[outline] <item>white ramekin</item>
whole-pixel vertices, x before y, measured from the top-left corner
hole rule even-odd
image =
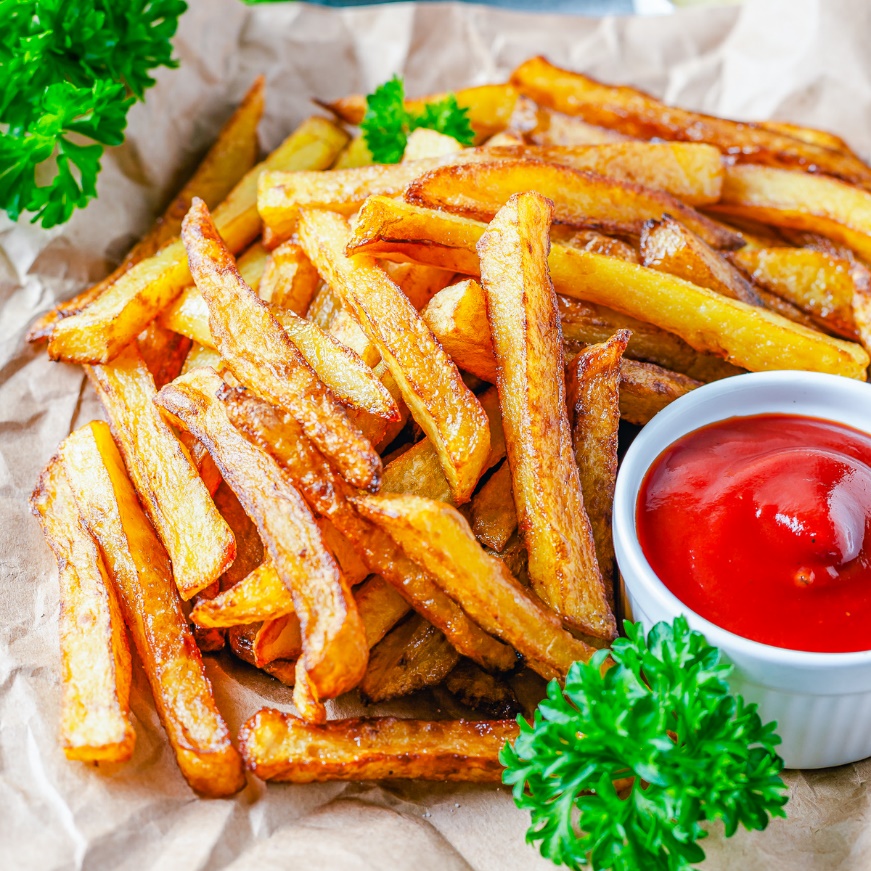
[[[691,627],[703,633],[735,667],[731,682],[734,691],[758,705],[763,721],[777,720],[781,754],[788,768],[820,768],[849,763],[871,756],[871,651],[848,653],[817,653],[788,650],[748,640],[711,623],[688,608],[657,577],[642,552],[636,532],[636,502],[645,473],[662,451],[682,436],[701,427],[727,418],[769,413],[789,413],[831,420],[871,433],[871,384],[831,375],[793,371],[745,374],[706,385],[670,404],[640,432],[624,458],[617,480],[613,518],[614,543],[621,576],[625,617],[640,621],[646,629],[661,620],[670,621],[684,613]]]

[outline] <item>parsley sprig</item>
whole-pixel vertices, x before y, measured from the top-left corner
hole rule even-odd
[[[474,133],[468,117],[468,109],[459,106],[455,95],[450,94],[440,100],[425,104],[420,113],[409,112],[405,106],[404,83],[401,77],[395,76],[366,97],[367,110],[360,125],[364,139],[376,163],[392,164],[401,161],[406,147],[408,136],[415,129],[428,128],[452,137],[464,145],[471,145],[474,141]]]
[[[103,147],[118,145],[123,139],[128,109],[155,82],[149,72],[158,66],[176,66],[170,41],[187,4],[181,0],[78,0],[0,0],[0,148],[0,205],[14,221],[27,210],[47,228],[67,221],[74,210],[94,198]]]
[[[697,842],[708,835],[701,823],[721,819],[728,837],[741,825],[748,829],[765,829],[770,817],[785,817],[786,789],[779,775],[783,764],[773,748],[780,742],[773,723],[763,725],[754,706],[731,694],[726,679],[732,667],[719,661],[719,653],[680,616],[673,625],[656,624],[646,640],[640,625],[626,622],[626,637],[616,640],[610,653],[616,665],[601,673],[608,651],[599,651],[588,664],[577,663],[570,669],[564,688],[552,680],[531,725],[520,717],[521,732],[514,745],[503,748],[504,782],[513,786],[516,805],[531,812],[532,822],[526,840],[540,843],[541,854],[555,862],[573,868],[589,865],[601,871],[678,871],[702,860],[705,854]],[[613,782],[630,776],[635,778],[627,792],[619,793]]]

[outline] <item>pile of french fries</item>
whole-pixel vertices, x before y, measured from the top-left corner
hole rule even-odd
[[[51,359],[83,364],[107,415],[69,434],[41,476],[31,503],[60,567],[63,749],[71,759],[123,761],[133,753],[135,735],[128,704],[133,640],[183,776],[201,795],[226,796],[244,787],[246,766],[261,778],[298,782],[395,777],[496,782],[499,749],[517,734],[515,684],[522,669],[557,680],[615,637],[615,563],[610,527],[620,420],[639,426],[699,384],[750,370],[803,369],[866,379],[871,339],[871,169],[833,135],[793,125],[739,123],[675,109],[631,88],[607,86],[537,58],[520,65],[508,83],[459,91],[479,141],[469,148],[428,129],[413,132],[401,164],[373,166],[364,140],[345,129],[361,122],[366,102],[356,95],[326,106],[334,120],[313,116],[262,162],[255,163],[264,84],[258,81],[167,213],[108,278],[39,319],[29,340],[46,343]],[[266,708],[250,717],[234,744],[204,671],[201,653],[224,649],[293,688],[294,715]],[[437,687],[478,719],[435,720],[328,719],[324,702],[355,690],[369,704]]]

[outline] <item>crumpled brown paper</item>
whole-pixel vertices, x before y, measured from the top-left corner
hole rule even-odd
[[[158,73],[159,83],[132,112],[127,141],[105,157],[99,199],[66,226],[47,232],[26,224],[0,223],[0,662],[0,867],[23,869],[179,869],[447,869],[542,869],[550,867],[524,840],[526,816],[514,808],[506,789],[421,784],[269,786],[252,778],[245,792],[230,800],[199,800],[183,782],[155,714],[144,677],[136,671],[132,695],[138,742],[132,763],[98,769],[66,761],[57,744],[59,708],[58,596],[55,567],[25,504],[38,472],[67,431],[101,413],[78,368],[48,362],[43,352],[25,347],[23,333],[38,312],[104,274],[160,210],[258,72],[268,75],[267,116],[262,128],[264,146],[271,148],[312,110],[309,97],[331,98],[371,88],[399,70],[412,94],[503,79],[512,66],[535,53],[610,81],[635,83],[676,103],[736,117],[772,117],[832,127],[866,155],[871,153],[871,54],[871,5],[863,0],[751,0],[745,7],[684,12],[667,18],[602,20],[522,14],[454,4],[394,5],[338,12],[297,4],[248,8],[235,0],[198,0],[184,18],[176,42],[181,68]],[[852,871],[871,867],[868,762],[833,770],[790,774],[790,820],[725,841],[715,831],[706,842],[706,869]],[[263,703],[290,709],[290,690],[225,656],[207,658],[218,701],[233,731]],[[401,702],[389,710],[408,716],[415,705]],[[354,712],[354,702],[341,701],[333,714]]]

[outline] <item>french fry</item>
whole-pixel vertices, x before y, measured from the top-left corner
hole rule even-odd
[[[402,778],[437,781],[500,782],[503,768],[498,758],[503,746],[517,737],[520,729],[515,721],[426,721],[390,718],[335,720],[317,726],[271,709],[262,709],[244,724],[240,732],[241,749],[250,769],[263,780],[305,783],[340,780],[365,781]]]
[[[412,492],[440,501],[452,503],[453,499],[450,487],[442,469],[437,453],[429,439],[423,439],[412,446],[399,457],[385,467],[381,492]]]
[[[455,139],[432,129],[426,128],[417,128],[409,134],[401,162],[409,162],[434,157],[440,157],[456,153],[462,150],[464,146]]]
[[[305,314],[318,287],[319,275],[298,244],[288,242],[273,250],[265,267],[258,293],[261,298],[275,306],[289,310],[301,316]]]
[[[395,627],[371,650],[368,670],[359,687],[362,699],[367,703],[377,703],[401,697],[438,684],[450,673],[460,660],[460,656],[441,632],[417,615],[412,615],[409,619]]]
[[[183,446],[152,404],[157,392],[152,378],[136,349],[131,346],[109,364],[88,367],[87,372],[105,409],[128,471],[145,510],[170,558],[174,577],[181,596],[186,600],[215,581],[236,558],[236,545],[232,532],[218,511],[206,486]]]
[[[385,263],[384,268],[391,279],[404,293],[416,310],[421,311],[435,294],[449,285],[453,281],[454,272],[409,263],[403,264]]]
[[[49,338],[55,324],[61,319],[80,312],[135,264],[153,255],[163,246],[179,234],[182,220],[194,196],[199,196],[211,207],[217,206],[241,179],[256,163],[258,147],[257,128],[264,108],[265,78],[259,75],[238,108],[219,133],[216,140],[191,178],[148,232],[127,254],[121,264],[106,278],[46,313],[34,323],[27,336],[29,343]]]
[[[619,398],[621,419],[639,426],[645,425],[660,411],[673,401],[700,386],[702,382],[652,364],[630,360],[624,357],[621,363],[621,374],[619,392]]]
[[[468,500],[482,472],[489,449],[489,434],[486,415],[474,395],[463,382],[454,364],[438,344],[413,307],[377,264],[369,257],[346,257],[343,251],[349,235],[347,223],[340,216],[327,212],[305,211],[300,222],[300,242],[321,275],[339,293],[379,352],[398,385],[413,417],[430,439],[437,451],[455,499],[460,503]]]
[[[278,574],[290,591],[302,628],[306,672],[320,698],[332,698],[354,687],[364,672],[368,653],[360,618],[346,582],[323,543],[320,532],[304,501],[272,458],[245,439],[231,424],[217,395],[223,385],[219,377],[208,370],[197,370],[163,389],[155,401],[174,423],[190,432],[207,447],[225,479],[256,524]]]
[[[271,562],[267,560],[235,584],[213,598],[199,600],[191,612],[190,619],[197,625],[207,628],[225,628],[242,624],[276,619],[293,613],[293,598]]]
[[[709,352],[751,371],[794,369],[825,372],[863,379],[869,360],[867,353],[857,345],[816,333],[767,311],[744,304],[670,276],[614,258],[552,244],[548,263],[554,287],[561,294],[610,307],[676,334],[697,351]],[[363,206],[347,249],[349,254],[388,255],[390,259],[423,263],[474,275],[480,271],[474,249],[487,226],[467,218],[423,209],[386,198],[373,197]]]
[[[94,301],[79,313],[58,323],[52,332],[49,347],[50,358],[85,363],[105,363],[112,359],[148,325],[192,280],[183,244],[177,239],[164,246],[152,256],[142,260],[121,275]],[[215,211],[218,229],[231,251],[237,253],[252,243],[260,230],[260,220],[256,206],[257,179],[263,170],[317,169],[328,167],[347,140],[347,134],[323,118],[310,118],[262,163],[247,173]]]
[[[525,590],[500,561],[486,554],[478,543],[462,515],[451,506],[415,496],[392,494],[375,496],[362,495],[354,501],[362,514],[387,532],[413,560],[428,570],[445,592],[462,605],[463,609],[485,629],[513,646],[526,658],[564,676],[573,661],[588,661],[595,650],[567,632],[556,615],[538,599]]]
[[[595,253],[618,257],[628,262],[635,263],[639,262],[638,254],[632,246],[622,240],[591,230],[581,230],[573,233],[565,241],[554,239],[553,228],[551,234],[552,241],[556,241],[567,246]]]
[[[825,148],[847,154],[859,159],[848,145],[844,139],[828,131],[808,127],[788,122],[768,120],[758,122],[760,127]]]
[[[514,692],[506,682],[484,671],[470,660],[462,659],[445,679],[444,686],[460,703],[487,717],[495,719],[512,719],[521,713],[521,707]]]
[[[365,580],[370,573],[367,567],[348,538],[327,518],[319,518],[318,522],[324,543],[337,562],[343,575],[350,586],[355,586]]]
[[[355,352],[367,366],[374,368],[381,362],[381,356],[376,346],[369,339],[363,331],[357,319],[345,308],[340,308],[331,319],[329,330],[329,335],[337,341]]]
[[[368,441],[349,421],[342,410],[307,364],[278,321],[243,281],[204,204],[196,199],[182,229],[191,269],[199,289],[209,306],[211,330],[218,349],[232,372],[242,382],[276,405],[285,408],[299,420],[304,431],[354,486],[377,489],[381,472],[380,459]]]
[[[591,525],[597,560],[610,604],[614,602],[614,581],[615,559],[611,527],[611,517],[618,462],[617,449],[619,424],[621,415],[619,397],[621,378],[621,359],[629,339],[628,331],[619,331],[605,344],[589,346],[570,362],[566,370],[566,396],[571,425],[572,444],[579,473],[584,503]]]
[[[180,374],[192,344],[190,339],[162,326],[154,320],[138,338],[136,343],[145,364],[151,373],[157,390]]]
[[[347,144],[331,167],[331,169],[336,170],[354,168],[371,165],[374,161],[365,139],[362,135],[357,135]]]
[[[210,685],[182,609],[166,553],[143,512],[107,426],[101,422],[95,422],[70,435],[60,448],[65,470],[87,526],[100,545],[121,600],[125,618],[150,684],[157,709],[183,775],[194,791],[215,797],[232,795],[246,785],[241,757],[231,743],[229,731],[214,701]]]
[[[511,469],[507,461],[492,475],[472,500],[471,509],[471,526],[476,538],[489,548],[501,553],[517,528],[518,520],[513,498]]]
[[[236,558],[218,580],[214,594],[219,595],[221,590],[228,590],[239,583],[263,563],[266,553],[256,526],[246,512],[235,493],[222,479],[220,486],[213,495],[214,503],[232,531],[236,542]]]
[[[584,505],[577,466],[574,461],[565,401],[564,362],[556,297],[547,272],[548,231],[552,212],[550,202],[537,193],[513,195],[491,223],[478,246],[491,335],[497,363],[497,383],[518,520],[529,554],[529,574],[534,590],[572,626],[600,637],[613,637],[617,627],[607,603],[602,579],[597,565],[592,534]]]
[[[731,250],[741,247],[743,241],[738,234],[712,221],[668,194],[641,187],[636,184],[560,165],[525,159],[445,166],[427,172],[407,186],[405,197],[408,202],[432,208],[438,208],[488,222],[513,194],[534,190],[554,202],[554,221],[571,226],[595,229],[612,234],[639,235],[646,221],[660,219],[667,214],[674,216],[714,247]]]
[[[311,724],[320,725],[326,723],[327,715],[325,707],[318,696],[317,692],[305,669],[304,663],[301,658],[296,664],[293,694],[293,700],[303,720]]]
[[[213,349],[194,342],[186,358],[181,373],[183,375],[193,370],[199,368],[214,368],[217,372],[222,368],[223,364],[219,353]]]
[[[461,89],[453,92],[459,107],[467,109],[469,120],[476,135],[476,141],[483,141],[506,128],[514,111],[518,95],[514,88],[505,84],[495,84]],[[359,125],[363,118],[366,110],[366,98],[362,95],[352,95],[328,104],[322,103],[324,107],[348,124]],[[405,101],[406,110],[413,113],[420,113],[427,103],[443,99],[447,94],[435,94],[417,99],[410,99]]]
[[[871,260],[871,193],[834,178],[762,166],[742,165],[727,168],[721,201],[711,208],[719,214],[741,217],[777,226],[817,233],[853,250],[866,260]]]
[[[374,575],[354,590],[354,596],[365,628],[367,643],[371,650],[411,609],[405,600],[391,585],[378,575]]]
[[[30,500],[31,510],[38,517],[47,542],[57,560],[60,589],[61,715],[60,736],[63,752],[68,759],[90,762],[124,762],[132,756],[136,738],[130,716],[129,701],[131,662],[127,639],[115,592],[97,547],[84,527],[60,459],[56,455],[44,470]]]
[[[606,86],[587,76],[558,68],[539,56],[526,61],[513,72],[511,82],[519,92],[543,105],[581,118],[585,121],[644,139],[657,138],[667,140],[706,142],[744,162],[788,166],[831,175],[865,186],[871,183],[871,169],[854,157],[766,129],[755,123],[732,121],[668,106],[640,90],[624,86]]]
[[[321,282],[307,313],[306,318],[328,332],[334,319],[343,308],[341,297],[327,285]]]
[[[252,652],[254,656],[254,664],[258,667],[262,667],[276,660],[297,660],[302,654],[302,639],[300,623],[294,612],[280,617],[264,620],[256,631],[252,644]]]

